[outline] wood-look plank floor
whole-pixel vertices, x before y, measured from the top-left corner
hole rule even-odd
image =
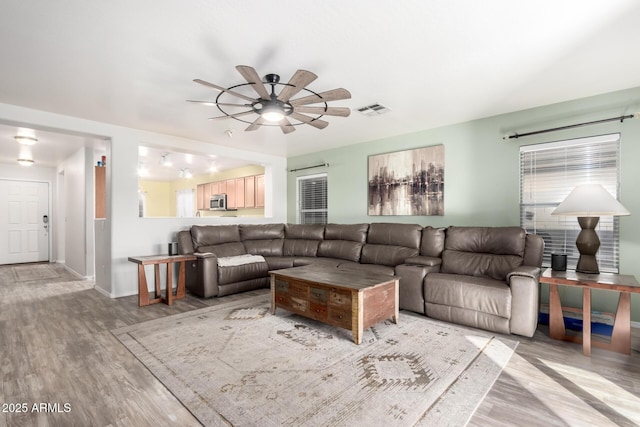
[[[216,299],[201,299],[188,294],[184,300],[176,301],[172,307],[160,304],[139,308],[136,296],[109,299],[68,273],[60,265],[50,264],[60,276],[42,281],[17,282],[10,266],[0,266],[0,406],[0,426],[199,426],[198,422],[180,403],[109,331],[116,328],[242,298],[268,291],[264,290]],[[521,340],[515,354],[470,421],[469,426],[531,426],[640,425],[640,334],[634,329],[632,356],[627,356],[594,348],[592,357],[583,357],[581,345],[550,340],[546,329],[541,326],[533,338],[514,337]],[[27,412],[16,412],[16,404],[27,404]]]

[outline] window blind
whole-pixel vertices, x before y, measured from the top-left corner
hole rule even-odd
[[[576,267],[579,254],[575,244],[580,228],[576,217],[550,216],[554,210],[577,185],[588,183],[599,183],[615,197],[619,199],[620,133],[600,136],[532,145],[520,147],[520,225],[529,232],[540,235],[545,241],[543,265],[550,266],[550,253],[566,253],[568,257],[568,268],[572,269]],[[617,217],[600,217],[599,223],[596,229],[601,242],[597,257],[600,270],[604,272],[618,272],[619,262],[619,222]]]
[[[327,174],[310,175],[297,178],[298,196],[298,223],[303,224],[326,224],[328,215],[327,202]]]

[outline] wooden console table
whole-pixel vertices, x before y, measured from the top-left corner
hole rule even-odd
[[[196,260],[196,257],[192,255],[154,255],[152,256],[129,257],[128,260],[139,265],[138,266],[139,306],[144,306],[161,302],[165,302],[169,305],[172,305],[174,300],[184,298],[186,294],[185,286],[186,278],[186,262]],[[154,265],[155,285],[155,298],[150,300],[148,286],[145,270],[145,265]],[[161,298],[160,265],[167,264],[166,287],[166,298]],[[173,279],[173,263],[180,263],[176,295],[173,294],[172,277]]]
[[[631,321],[630,316],[631,308],[630,293],[640,293],[640,286],[634,276],[604,273],[598,274],[588,274],[571,271],[554,271],[549,268],[540,276],[540,282],[549,284],[549,326],[551,338],[573,342],[582,343],[584,355],[590,356],[592,346],[630,355],[631,347]],[[616,291],[620,293],[614,324],[613,331],[610,342],[591,340],[591,289],[599,289],[611,291]],[[566,334],[563,317],[562,308],[557,285],[582,287],[583,291],[583,330],[582,337],[569,335]]]

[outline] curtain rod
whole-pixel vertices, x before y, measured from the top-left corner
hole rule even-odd
[[[635,113],[635,115],[633,114],[610,118],[588,122],[570,125],[547,129],[536,131],[529,132],[520,134],[516,133],[512,135],[505,135],[502,140],[512,139],[544,133],[574,128],[588,125],[597,124],[613,121],[620,121],[621,123],[626,119],[628,119],[636,117],[640,117],[640,113]]]
[[[327,167],[330,165],[327,163],[324,163],[320,164],[311,166],[294,169],[290,169],[289,172],[294,172],[308,169],[320,167]]]

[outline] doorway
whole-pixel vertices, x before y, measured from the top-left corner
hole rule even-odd
[[[50,220],[49,205],[49,183],[43,182],[12,180],[0,179],[0,237],[0,264],[11,264],[49,261]]]

